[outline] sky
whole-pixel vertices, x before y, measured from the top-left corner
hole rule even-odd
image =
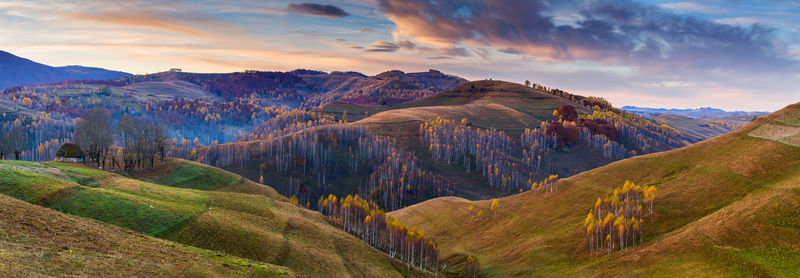
[[[316,0],[268,1],[243,0],[219,1],[147,1],[42,0],[0,1],[0,49],[45,64],[94,66],[140,74],[158,72],[173,68],[194,72],[229,72],[250,69],[281,71],[303,68],[327,71],[352,70],[371,75],[393,69],[411,72],[436,69],[472,80],[491,78],[521,83],[526,80],[582,95],[604,97],[617,106],[630,105],[671,108],[715,107],[728,110],[773,111],[800,100],[800,2],[771,0],[706,0],[702,1],[618,0],[355,0],[333,1]]]

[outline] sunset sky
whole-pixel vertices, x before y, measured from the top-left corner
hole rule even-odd
[[[800,3],[789,1],[714,0],[690,2],[671,1],[537,0],[440,0],[259,1],[115,1],[4,1],[0,0],[0,49],[45,64],[94,66],[136,73],[153,73],[176,67],[193,72],[227,72],[247,69],[282,70],[305,68],[328,71],[353,70],[372,75],[388,70],[421,71],[433,68],[470,79],[492,78],[518,82],[529,80],[580,94],[606,97],[617,106],[628,105],[676,108],[716,107],[731,110],[775,110],[800,100]]]

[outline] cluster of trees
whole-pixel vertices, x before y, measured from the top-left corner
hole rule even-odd
[[[295,74],[287,72],[246,71],[227,74],[204,75],[188,74],[179,74],[179,78],[199,85],[204,87],[211,92],[219,95],[226,99],[232,99],[253,95],[276,97],[282,99],[299,99],[302,97],[295,88],[304,88],[308,86],[302,78]]]
[[[581,128],[580,135],[581,141],[585,142],[589,146],[596,149],[602,149],[604,157],[612,158],[617,159],[622,159],[633,156],[637,153],[634,151],[630,151],[621,144],[601,134],[592,133],[590,129],[586,128]]]
[[[633,246],[638,242],[641,243],[643,237],[644,223],[643,218],[648,214],[652,214],[652,208],[656,197],[657,191],[654,186],[640,186],[628,181],[620,188],[616,188],[611,195],[597,199],[593,209],[591,209],[584,222],[586,247],[592,252],[604,249],[608,252],[617,249],[621,250]],[[645,213],[644,206],[648,207]]]
[[[340,124],[329,124],[309,128],[269,140],[262,140],[223,144],[194,150],[187,158],[219,167],[236,167],[240,169],[258,167],[259,176],[252,179],[260,181],[264,170],[269,170],[283,178],[284,184],[277,184],[280,180],[272,180],[270,184],[287,196],[296,195],[300,204],[305,203],[323,195],[340,192],[359,192],[391,210],[396,209],[435,197],[453,194],[453,183],[437,175],[422,170],[415,156],[399,147],[395,141],[390,138],[369,133],[364,127]],[[337,185],[332,187],[328,184],[333,182]],[[354,184],[354,176],[358,182]]]
[[[119,121],[116,131],[117,143],[122,155],[123,169],[127,171],[142,170],[151,170],[155,167],[155,162],[157,155],[162,161],[166,154],[166,149],[167,141],[166,133],[162,126],[157,124],[153,121],[142,118],[137,118],[126,115]]]
[[[599,113],[615,113],[613,112],[594,112],[594,115],[580,115],[573,105],[564,105],[553,111],[554,119],[549,122],[544,122],[540,128],[532,130],[526,129],[521,138],[524,147],[531,146],[523,150],[523,162],[530,166],[536,164],[537,170],[540,165],[542,154],[547,154],[548,149],[560,149],[576,145],[581,142],[592,148],[601,149],[605,157],[621,159],[636,155],[636,150],[629,150],[622,144],[618,142],[619,134],[616,126],[610,123],[604,118],[594,118]],[[594,101],[596,108],[602,102],[596,98],[588,98],[583,101]],[[543,144],[546,148],[540,148]]]
[[[35,115],[33,120],[27,119],[23,122],[29,129],[32,137],[21,158],[35,160],[52,158],[53,152],[49,147],[39,145],[55,139],[70,141],[74,139],[62,134],[53,134],[54,129],[62,130],[71,136],[75,120],[83,115],[85,111],[94,108],[107,109],[116,123],[123,115],[134,115],[153,119],[170,127],[170,136],[177,138],[200,139],[203,144],[209,145],[213,142],[229,142],[241,136],[241,132],[284,112],[285,108],[275,107],[271,103],[263,106],[260,99],[242,98],[224,102],[214,101],[203,98],[193,100],[175,99],[168,99],[161,97],[138,98],[124,92],[115,94],[110,92],[117,86],[139,81],[136,76],[116,82],[64,82],[56,84],[26,87],[17,87],[0,92],[0,96],[35,110],[48,112]],[[34,127],[31,123],[37,121],[39,126]]]
[[[78,120],[75,126],[75,141],[81,148],[85,156],[84,162],[94,163],[98,167],[107,168],[108,159],[111,160],[109,166],[131,171],[138,170],[153,170],[156,157],[159,153],[162,160],[165,156],[167,139],[165,130],[161,126],[150,120],[124,115],[115,128],[108,110],[95,108],[86,111],[82,117]],[[121,154],[122,166],[117,162],[117,154]]]
[[[586,97],[584,97],[579,95],[575,95],[561,90],[552,88],[535,83],[526,80],[525,83],[526,86],[529,86],[537,90],[548,93],[552,95],[557,96],[568,99],[575,102],[579,102]]]
[[[287,111],[282,111],[262,124],[256,127],[249,133],[239,138],[238,141],[267,140],[271,140],[278,137],[296,132],[313,127],[342,123],[342,121],[338,121],[331,115],[318,112],[294,109]],[[344,117],[346,118],[346,113]]]
[[[609,123],[615,127],[620,137],[634,144],[638,149],[637,153],[642,154],[651,153],[657,151],[681,147],[685,144],[678,140],[682,137],[681,133],[663,122],[650,119],[631,113],[623,111],[619,113],[611,111],[594,111],[593,114],[588,116],[587,119],[598,120],[602,120]]]
[[[550,151],[557,148],[559,140],[557,136],[547,132],[549,124],[545,122],[542,122],[540,128],[530,129],[525,129],[520,136],[520,141],[523,148],[521,161],[534,172],[535,176],[543,176],[543,174],[549,175],[552,170],[552,162],[550,158]]]
[[[197,149],[201,149],[210,146],[215,146],[220,142],[216,141],[212,142],[212,144],[208,145],[203,144],[198,137],[195,137],[194,140],[191,140],[184,138],[179,139],[174,137],[166,141],[165,148],[166,155],[164,156],[170,157],[187,158],[192,156],[197,153]]]
[[[360,192],[367,194],[381,206],[390,210],[394,210],[432,198],[442,196],[450,196],[455,194],[455,183],[443,177],[422,169],[413,154],[406,152],[397,152],[392,154],[370,174],[364,186],[360,187]]]
[[[86,111],[82,117],[77,122],[75,126],[75,141],[80,146],[84,153],[85,157],[85,161],[93,162],[96,166],[106,168],[106,158],[111,155],[115,154],[110,152],[114,142],[115,135],[110,112],[107,110],[95,108]]]
[[[52,160],[56,151],[61,144],[72,139],[73,122],[53,118],[51,113],[46,113],[42,112],[31,116],[2,114],[0,117],[0,159],[9,158],[14,158],[20,160]]]
[[[175,138],[199,138],[202,143],[208,145],[215,141],[229,142],[240,136],[240,131],[234,127],[243,127],[248,128],[254,125],[265,121],[283,113],[283,108],[264,107],[255,102],[247,101],[232,101],[222,102],[199,99],[190,100],[180,99],[169,100],[165,99],[149,99],[144,104],[145,109],[143,114],[175,127]]]
[[[559,176],[557,175],[551,175],[539,182],[535,182],[530,179],[528,181],[530,188],[532,192],[537,193],[542,192],[540,193],[546,194],[551,192],[555,192],[558,188],[557,188]]]
[[[638,150],[629,150],[630,154],[641,154],[681,147],[685,144],[679,139],[683,136],[676,130],[663,122],[647,118],[614,108],[610,102],[600,97],[585,97],[573,94],[557,89],[549,88],[526,80],[525,84],[534,88],[572,101],[592,110],[594,114],[578,119],[577,126],[589,128],[593,134],[601,134],[609,140],[616,142],[620,136],[635,145]],[[551,130],[556,133],[564,133],[559,135],[561,139],[564,135],[574,138],[575,130],[569,128],[563,129],[555,125]],[[564,107],[560,107],[554,115],[558,119],[569,121],[576,121],[571,119],[572,114],[568,114],[567,118],[563,117]],[[560,139],[559,144],[572,142],[577,144],[577,141]],[[623,157],[613,153],[612,156]],[[616,146],[609,146],[610,150]],[[622,153],[618,149],[615,153]]]
[[[116,98],[108,94],[103,93],[105,86],[86,86],[82,83],[78,84],[65,84],[45,86],[15,88],[4,90],[0,93],[1,96],[19,104],[37,111],[44,111],[51,114],[51,118],[62,119],[66,117],[79,117],[85,110],[96,107],[101,107],[108,108],[112,110],[119,110],[126,103],[133,101],[127,98]]]
[[[459,121],[452,121],[438,117],[431,121],[421,124],[419,130],[421,137],[422,143],[426,145],[434,158],[455,165],[460,165],[470,172],[474,171],[487,178],[489,184],[504,192],[514,192],[519,189],[525,179],[532,173],[510,155],[514,147],[512,139],[500,131],[489,129],[482,129],[469,126],[466,119]]]
[[[340,226],[347,232],[360,238],[377,249],[383,251],[391,256],[404,262],[410,267],[415,267],[421,270],[426,269],[438,272],[439,251],[437,246],[433,240],[425,237],[424,232],[420,231],[415,227],[409,228],[392,217],[387,217],[386,213],[375,203],[361,198],[357,195],[348,195],[341,200],[332,194],[326,197],[321,195],[317,203],[317,208],[322,214],[327,216],[330,221]]]

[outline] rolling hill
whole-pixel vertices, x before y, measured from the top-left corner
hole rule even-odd
[[[649,117],[665,123],[679,131],[689,142],[694,143],[718,136],[732,131],[752,121],[756,116],[717,117],[713,118],[708,117],[702,118],[692,118],[678,115],[666,114],[657,114]]]
[[[154,238],[136,233],[126,229],[92,220],[61,213],[0,194],[0,231],[0,274],[7,277],[18,276],[38,277],[51,276],[190,276],[221,277],[231,276],[250,277],[276,277],[287,271],[275,266],[239,258]]]
[[[192,271],[228,276],[238,273],[284,272],[299,277],[318,277],[322,275],[333,275],[349,277],[394,277],[418,275],[356,238],[333,226],[320,214],[291,204],[269,187],[251,182],[237,175],[208,166],[181,160],[168,160],[157,167],[161,171],[140,175],[136,179],[75,164],[52,162],[39,163],[35,162],[0,161],[0,193],[34,205],[24,204],[6,197],[0,198],[7,207],[18,207],[35,215],[61,215],[53,221],[88,223],[94,234],[107,234],[107,238],[119,238],[124,243],[138,238],[147,240],[137,245],[115,245],[119,253],[147,257],[150,252],[175,252],[169,250],[187,250],[185,255],[169,259],[179,262],[195,260],[197,267],[176,270],[162,269],[171,275]],[[48,248],[73,248],[89,261],[96,260],[109,266],[120,265],[129,269],[133,267],[113,258],[97,258],[104,249],[92,250],[106,241],[88,242],[90,235],[76,236],[67,232],[62,238],[52,239]],[[46,273],[62,267],[68,272],[80,273],[77,265],[67,259],[62,249],[57,255],[60,264],[44,267],[44,261],[33,260],[31,273]],[[14,233],[4,233],[7,242],[30,244],[38,235],[36,230],[22,232],[15,226]],[[0,257],[17,260],[26,253],[2,251]],[[118,228],[62,213],[88,218],[122,227]],[[4,220],[1,225],[21,225],[21,221],[8,223]],[[229,268],[213,265],[222,260]],[[41,229],[56,229],[58,222]],[[99,266],[89,270],[98,271],[108,268]],[[144,267],[142,274],[155,270]],[[74,247],[61,241],[75,243]]]
[[[389,213],[406,223],[420,227],[440,242],[442,258],[450,258],[452,271],[464,274],[466,256],[473,256],[480,266],[481,276],[636,276],[659,277],[679,276],[760,277],[791,277],[800,271],[800,165],[800,150],[793,140],[797,132],[786,132],[798,128],[800,104],[795,104],[768,116],[762,117],[734,132],[675,150],[636,157],[612,163],[559,181],[558,190],[548,194],[536,194],[531,191],[499,199],[499,207],[494,215],[489,214],[470,220],[470,207],[489,211],[490,201],[470,201],[455,197],[437,198]],[[643,244],[620,251],[591,253],[586,249],[584,220],[597,199],[622,186],[627,179],[637,184],[657,187],[658,193],[653,214],[644,218]]]
[[[122,72],[89,67],[75,66],[52,67],[19,57],[4,51],[0,51],[0,89],[9,88],[15,86],[22,86],[68,80],[96,80],[115,79],[130,76],[130,74]]]
[[[551,175],[566,177],[637,154],[662,151],[690,144],[691,140],[663,122],[618,110],[602,99],[572,95],[562,91],[531,87],[504,81],[484,80],[465,83],[449,90],[404,103],[388,105],[364,105],[335,101],[314,111],[294,114],[290,117],[271,120],[241,141],[198,148],[195,153],[184,157],[238,173],[253,180],[265,177],[284,196],[297,195],[301,202],[314,202],[321,196],[354,194],[382,199],[379,205],[389,210],[437,196],[453,195],[470,199],[482,199],[516,193]],[[498,141],[507,146],[485,152],[487,156],[476,158],[477,152],[453,160],[441,157],[450,151],[435,152],[434,145],[449,148],[457,146],[500,146]],[[554,116],[555,109],[574,108],[573,119],[561,119]],[[430,143],[431,134],[445,134],[456,129],[466,133],[441,137],[443,142]],[[559,133],[559,129],[571,129],[574,137],[568,147],[557,142],[562,135],[569,136],[569,130]],[[389,196],[411,194],[401,204],[391,203]],[[474,161],[491,161],[489,167],[477,170]],[[421,128],[434,122],[443,129],[435,131]],[[406,190],[395,191],[396,185],[410,180]],[[459,138],[482,140],[479,144],[459,142]],[[446,122],[457,124],[444,128]],[[432,180],[440,180],[433,185],[427,183]],[[416,190],[426,193],[407,193]]]

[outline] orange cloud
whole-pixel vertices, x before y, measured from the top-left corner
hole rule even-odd
[[[221,22],[198,19],[184,20],[174,18],[168,15],[162,14],[152,11],[138,11],[133,13],[117,12],[103,12],[99,13],[83,12],[70,13],[63,16],[67,19],[119,25],[132,27],[141,28],[206,37],[213,36],[215,32],[233,32],[236,28],[232,25],[227,23]]]

